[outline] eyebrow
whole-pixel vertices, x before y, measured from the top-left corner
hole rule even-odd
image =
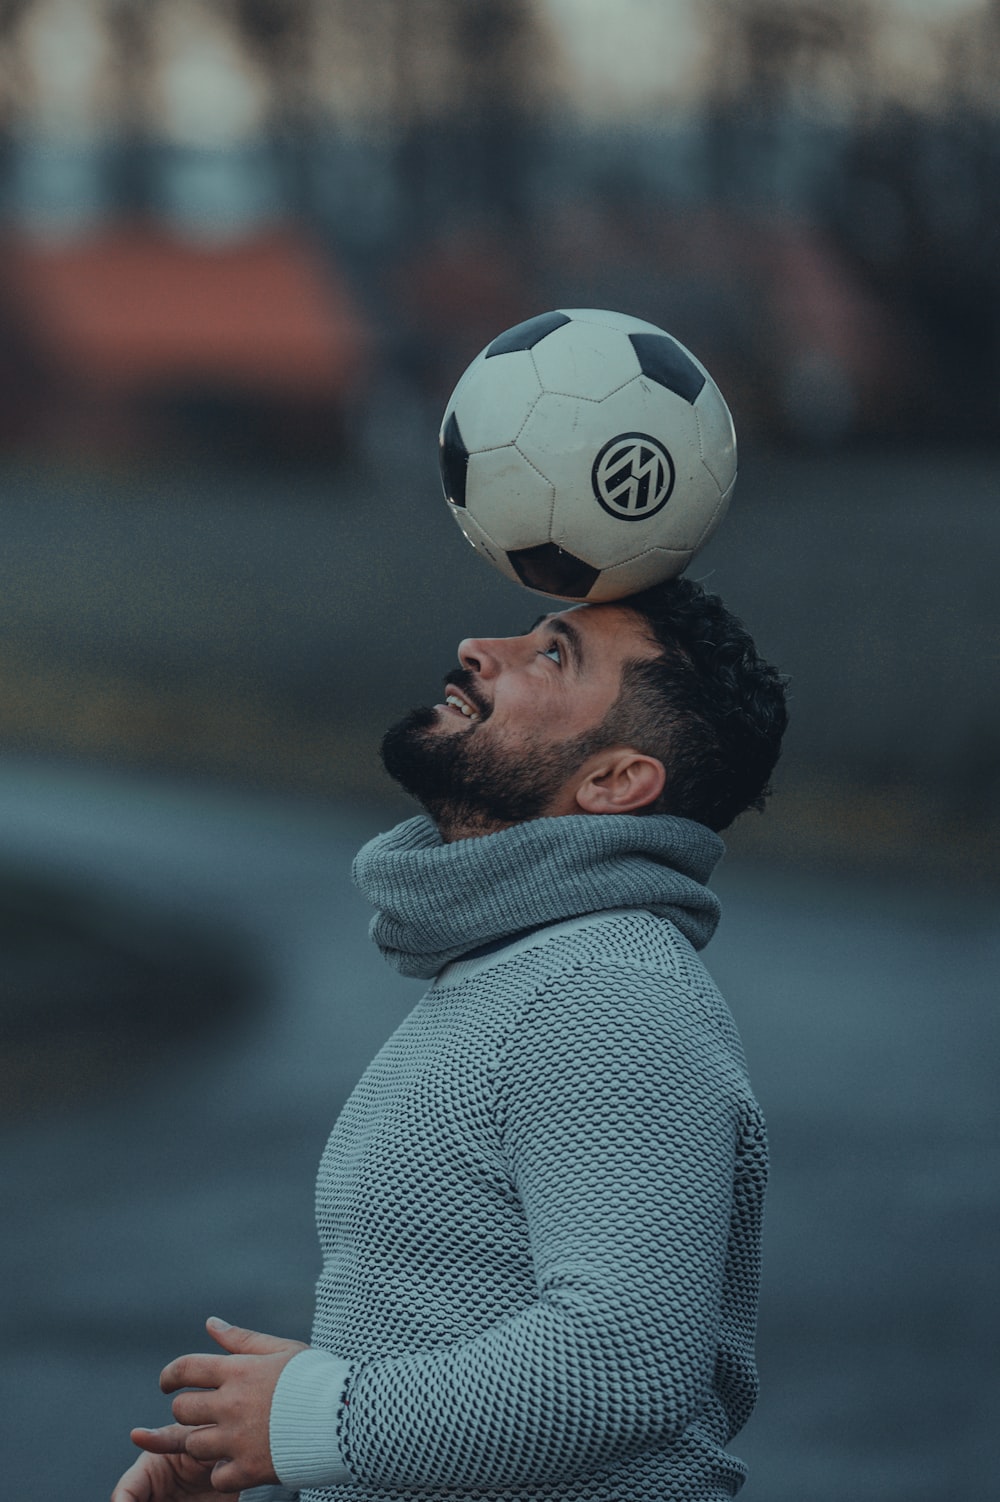
[[[553,633],[563,638],[568,644],[576,673],[582,672],[584,665],[584,651],[581,633],[562,616],[551,616],[547,613],[543,613],[533,623],[529,630],[529,635],[545,622]]]

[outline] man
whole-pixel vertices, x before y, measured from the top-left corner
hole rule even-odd
[[[753,1347],[767,1146],[733,1021],[696,954],[715,930],[719,905],[705,883],[724,846],[716,833],[747,807],[762,807],[786,722],[783,684],[721,602],[683,578],[614,604],[577,607],[545,616],[523,637],[463,641],[441,704],[409,714],[382,742],[385,767],[427,810],[362,849],[354,876],[378,909],[371,932],[388,960],[404,973],[434,978],[429,990],[366,1071],[336,1123],[318,1173],[317,1218],[323,1257],[311,1346],[208,1322],[225,1355],[179,1357],[162,1374],[177,1424],[132,1434],[145,1453],[117,1484],[112,1502],[168,1502],[181,1496],[325,1499],[524,1502],[540,1496],[586,1502],[718,1502],[739,1490],[746,1470],[725,1448],[749,1415],[757,1391]]]

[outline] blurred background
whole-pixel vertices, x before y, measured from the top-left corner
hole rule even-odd
[[[154,1378],[169,1357],[203,1345],[206,1314],[305,1337],[316,1265],[311,1179],[330,1121],[361,1069],[419,993],[384,969],[365,937],[367,914],[348,877],[357,844],[411,810],[380,773],[376,747],[384,725],[437,690],[461,636],[523,629],[540,607],[471,554],[440,502],[435,436],[447,394],[469,359],[502,328],[553,306],[616,307],[667,327],[699,354],[728,396],[740,438],[741,475],[730,517],[690,571],[724,596],[791,681],[792,724],[769,812],[736,825],[718,883],[728,913],[707,958],[736,1012],[771,1129],[775,1170],[761,1318],[762,1404],[735,1449],[752,1463],[746,1498],[929,1502],[991,1491],[997,1387],[997,927],[1000,817],[997,544],[1000,539],[1000,7],[995,0],[117,0],[0,0],[0,1069],[7,1234],[0,1264],[7,1488],[35,1502],[104,1497],[130,1457],[127,1428],[165,1412]]]

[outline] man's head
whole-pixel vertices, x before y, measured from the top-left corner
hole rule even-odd
[[[542,617],[523,637],[463,640],[459,648],[460,667],[447,676],[445,703],[414,711],[386,734],[381,751],[387,770],[426,807],[447,840],[487,832],[532,818],[570,813],[673,813],[722,829],[747,807],[762,807],[786,722],[782,679],[757,654],[749,635],[718,599],[683,578],[611,604],[575,607]]]

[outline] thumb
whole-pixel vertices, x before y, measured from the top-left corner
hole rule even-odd
[[[191,1431],[191,1427],[179,1424],[172,1424],[153,1429],[142,1427],[133,1428],[130,1432],[130,1437],[135,1445],[145,1451],[157,1454],[185,1454],[186,1440]]]
[[[212,1316],[206,1322],[206,1328],[214,1340],[226,1350],[231,1353],[264,1355],[286,1350],[291,1342],[273,1336],[232,1325],[218,1317]]]

